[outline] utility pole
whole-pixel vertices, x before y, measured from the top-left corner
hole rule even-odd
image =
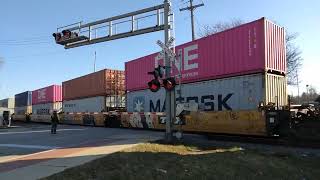
[[[191,20],[192,36],[192,40],[195,40],[195,36],[194,21],[194,10],[199,7],[204,6],[204,4],[203,3],[195,5],[193,5],[193,0],[189,0],[190,6],[185,8],[180,9],[180,11],[182,11],[189,10],[191,14]]]
[[[94,53],[94,72],[96,72],[96,50]]]

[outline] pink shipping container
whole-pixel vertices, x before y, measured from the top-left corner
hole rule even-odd
[[[182,83],[187,83],[199,81],[243,75],[264,72],[285,75],[286,71],[285,31],[284,28],[279,26],[264,18],[218,33],[177,46],[175,50],[178,58],[172,69],[172,75],[176,75],[181,68],[182,79]],[[126,91],[134,91],[148,88],[146,83],[154,77],[146,73],[152,70],[160,64],[163,65],[163,59],[158,56],[159,52],[125,63]]]
[[[32,103],[33,105],[40,104],[51,103],[58,102],[62,102],[62,86],[58,85],[54,85],[50,86],[36,90],[32,92]]]

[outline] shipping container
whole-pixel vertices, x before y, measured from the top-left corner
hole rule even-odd
[[[181,70],[182,82],[187,83],[220,78],[251,74],[261,72],[267,72],[285,75],[286,71],[285,31],[282,27],[276,25],[264,18],[258,20],[218,33],[190,42],[177,46],[175,50],[178,58],[172,66],[172,75],[177,75],[179,70]],[[147,83],[154,77],[146,73],[152,71],[160,64],[163,65],[163,60],[158,52],[150,55],[131,61],[125,63],[126,85],[126,91],[133,91],[146,89]]]
[[[199,104],[199,109],[202,111],[213,111],[236,110],[256,110],[261,102],[267,104],[271,102],[281,106],[287,105],[287,86],[286,77],[270,74],[255,74],[251,75],[237,76],[235,77],[218,79],[193,83],[183,84],[180,91],[179,85],[176,88],[176,102],[195,102]],[[131,92],[127,93],[127,102],[126,107],[128,112],[165,112],[165,89],[162,88],[156,93],[150,91],[149,89]]]
[[[62,86],[58,85],[53,85],[51,86],[50,86],[36,90],[32,92],[32,103],[33,105],[51,103],[58,102],[62,102]]]
[[[8,111],[10,116],[14,113],[14,108],[8,108],[0,107],[0,119],[3,119],[3,113],[6,111]]]
[[[20,107],[31,106],[32,104],[32,93],[31,91],[28,91],[18,94],[15,95],[15,107]]]
[[[78,78],[63,82],[62,84],[63,90],[63,100],[72,100],[76,99],[100,96],[117,95],[121,95],[125,94],[125,82],[124,71],[116,70],[112,70],[106,69],[100,71],[83,76]]]
[[[62,102],[54,102],[56,103],[51,103],[41,104],[33,105],[32,108],[32,114],[35,115],[49,115],[53,113],[53,111],[62,111]]]
[[[24,106],[20,107],[15,107],[14,110],[15,115],[22,115],[31,114],[32,112],[32,106]]]
[[[13,98],[6,98],[8,99],[4,99],[0,100],[0,107],[5,108],[13,109],[15,106],[15,99]]]
[[[98,96],[96,97],[86,98],[73,100],[65,101],[63,101],[63,111],[67,113],[84,112],[101,112],[105,111],[110,107],[124,107],[125,105],[125,96],[106,96],[108,97],[102,96]]]

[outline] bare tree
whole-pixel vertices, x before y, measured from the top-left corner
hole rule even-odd
[[[203,29],[200,29],[199,34],[197,34],[201,37],[205,37],[222,31],[233,28],[245,23],[245,22],[240,19],[233,19],[229,22],[219,22],[215,24],[211,25],[207,25],[203,26]]]
[[[287,70],[288,84],[291,85],[297,85],[298,83],[298,73],[300,68],[302,64],[303,59],[301,56],[301,51],[298,46],[294,42],[298,36],[297,32],[293,34],[287,33],[286,36],[286,52]],[[205,37],[225,30],[238,26],[245,23],[243,20],[239,19],[232,19],[231,21],[227,22],[219,22],[215,24],[211,25],[206,25],[201,29],[200,30],[198,35],[201,37]]]
[[[317,91],[315,87],[311,86],[308,90],[308,92],[307,92],[310,99],[311,100],[315,100],[318,96],[318,95]]]
[[[303,59],[301,55],[302,52],[301,51],[298,46],[294,42],[298,36],[298,34],[296,33],[292,34],[288,33],[286,35],[286,53],[287,67],[287,71],[288,77],[287,75],[289,85],[298,85],[298,74],[302,64]]]

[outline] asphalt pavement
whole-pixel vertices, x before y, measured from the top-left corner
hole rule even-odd
[[[162,138],[164,134],[163,132],[146,131],[126,129],[116,129],[97,127],[74,126],[68,125],[58,125],[57,134],[50,134],[50,125],[44,124],[33,124],[17,123],[15,128],[4,129],[0,129],[0,179],[36,179],[47,176],[62,171],[67,168],[73,167],[117,151],[134,146],[139,143],[156,140]]]

